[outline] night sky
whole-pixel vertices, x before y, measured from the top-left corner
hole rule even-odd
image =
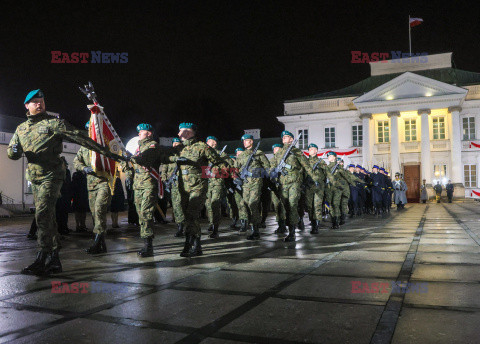
[[[373,52],[408,51],[408,15],[423,18],[425,23],[412,29],[413,52],[439,53],[452,51],[456,68],[480,72],[479,9],[473,2],[448,1],[445,5],[432,1],[428,4],[397,2],[394,6],[387,2],[365,5],[365,1],[341,2],[327,6],[321,1],[190,1],[182,0],[150,2],[133,1],[126,6],[116,1],[117,8],[105,6],[96,1],[78,1],[66,4],[60,1],[54,9],[46,7],[45,2],[9,9],[3,8],[0,15],[2,27],[0,50],[0,114],[24,117],[23,99],[28,91],[40,87],[46,95],[47,110],[57,112],[73,124],[82,127],[88,119],[87,100],[77,87],[90,80],[94,83],[99,100],[120,136],[127,138],[136,134],[135,127],[140,122],[152,123],[160,136],[174,136],[181,121],[193,121],[200,126],[200,136],[215,135],[221,140],[239,139],[244,129],[261,128],[262,137],[278,136],[284,127],[275,118],[283,113],[283,101],[342,88],[369,77],[369,64],[351,64],[351,51]],[[51,64],[51,54],[53,50],[71,53],[97,51],[128,54],[128,64]]]

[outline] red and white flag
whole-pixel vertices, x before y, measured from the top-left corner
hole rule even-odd
[[[124,145],[115,131],[112,125],[103,111],[103,107],[97,104],[87,106],[91,113],[89,131],[89,137],[101,145],[109,148],[111,152],[121,155],[122,150],[125,151]],[[118,176],[116,172],[117,170],[117,162],[93,151],[90,152],[91,165],[97,175],[107,178],[112,195],[114,190],[115,181]]]
[[[410,27],[414,27],[420,25],[423,21],[423,19],[421,18],[409,18],[409,23]]]

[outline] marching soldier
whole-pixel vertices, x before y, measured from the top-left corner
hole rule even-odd
[[[178,187],[178,182],[174,182],[170,187],[170,191],[172,207],[173,214],[175,221],[177,225],[177,231],[174,236],[177,237],[183,237],[185,228],[185,216],[182,209],[179,190]],[[161,168],[161,176],[163,181],[167,181],[171,177],[174,172],[175,168],[177,164],[175,163],[163,164]],[[179,153],[183,146],[179,138],[173,138],[172,142],[172,146],[175,150],[174,151],[174,156],[179,156]],[[178,171],[177,174],[178,177]]]
[[[208,230],[212,232],[209,237],[212,238],[218,238],[218,231],[221,218],[221,200],[225,190],[225,180],[222,176],[222,174],[218,172],[219,166],[212,166],[208,172],[208,186],[206,207],[208,220],[210,225]],[[213,136],[208,136],[206,140],[207,145],[214,149],[221,158],[225,165],[228,165],[228,161],[229,159],[226,153],[217,149],[218,143],[218,139]]]
[[[264,153],[260,150],[257,150],[255,155],[252,160],[250,166],[248,166],[248,175],[243,183],[242,190],[242,197],[247,207],[248,213],[250,220],[252,233],[246,237],[249,240],[255,240],[260,238],[259,226],[261,222],[260,205],[260,200],[264,173],[269,169],[270,164]],[[240,154],[235,162],[235,166],[240,172],[246,164],[248,159],[253,153],[253,136],[249,134],[244,134],[241,139],[246,150]]]
[[[322,210],[326,173],[327,166],[323,159],[322,159],[317,156],[318,150],[318,146],[312,143],[308,146],[309,152],[309,156],[308,161],[311,168],[316,179],[310,180],[310,185],[307,186],[306,195],[306,205],[311,224],[311,234],[318,234],[318,229],[320,225],[322,217]],[[317,182],[318,186],[314,183]]]
[[[240,227],[239,232],[242,233],[246,232],[248,228],[249,220],[249,216],[246,203],[244,201],[241,192],[234,191],[233,196],[238,212],[238,219],[240,223]],[[234,167],[236,165],[236,161],[240,155],[244,152],[244,148],[239,147],[235,149],[236,158],[234,163]]]
[[[26,97],[24,104],[27,110],[27,120],[18,126],[9,144],[7,151],[8,157],[13,160],[20,159],[24,152],[28,162],[27,171],[27,180],[31,182],[35,205],[35,217],[38,228],[38,245],[40,249],[33,263],[22,270],[22,274],[33,274],[38,275],[61,272],[62,268],[58,251],[58,235],[55,217],[55,206],[65,175],[65,167],[60,158],[60,154],[63,149],[63,140],[67,139],[72,141],[113,159],[124,159],[110,152],[107,148],[101,146],[81,132],[62,120],[48,114],[45,109],[44,93],[38,89],[30,92]]]
[[[301,190],[301,186],[303,182],[303,176],[305,172],[313,180],[316,178],[309,164],[307,159],[303,154],[301,150],[293,146],[290,153],[286,158],[285,163],[285,175],[281,174],[278,176],[270,176],[274,179],[279,178],[280,184],[277,197],[281,199],[286,211],[286,217],[289,228],[289,233],[284,239],[285,243],[295,241],[295,230],[300,218],[298,209]],[[281,135],[283,146],[274,157],[272,161],[272,167],[277,166],[281,161],[287,150],[294,140],[294,135],[288,131],[283,131]],[[320,183],[314,183],[317,185]]]
[[[379,172],[379,168],[376,164],[372,168],[372,173],[370,173],[369,178],[371,184],[372,202],[374,209],[374,215],[378,216],[382,214],[383,198],[383,193],[386,187],[385,179],[383,175]]]
[[[128,180],[133,179],[134,200],[136,209],[139,217],[140,231],[140,236],[144,242],[144,246],[141,250],[137,252],[141,258],[154,256],[153,249],[153,242],[154,234],[153,230],[154,214],[157,203],[157,197],[159,189],[159,181],[155,176],[155,169],[160,163],[168,163],[169,161],[165,152],[160,150],[157,143],[153,138],[153,128],[150,124],[142,123],[137,126],[137,130],[139,138],[137,152],[129,159],[133,163],[133,167],[126,164],[122,164],[122,168],[126,174]]]
[[[208,179],[202,177],[202,166],[206,166],[210,163],[214,166],[221,168],[226,168],[225,163],[215,150],[203,142],[198,140],[196,136],[197,126],[192,123],[181,123],[179,126],[179,131],[178,135],[183,143],[183,148],[180,152],[179,157],[172,157],[171,160],[180,163],[179,188],[182,207],[186,221],[186,232],[184,249],[179,256],[190,257],[199,256],[203,254],[201,246],[201,228],[198,222],[199,217],[206,200],[208,188]]]
[[[348,214],[348,204],[350,197],[350,185],[355,185],[348,179],[350,178],[345,178],[345,176],[352,177],[344,168],[344,160],[340,158],[336,158],[339,164],[339,167],[344,173],[344,177],[337,180],[342,186],[341,198],[340,203],[340,220],[339,225],[345,224],[346,215]]]
[[[93,245],[85,251],[89,254],[97,254],[107,252],[105,238],[107,227],[107,218],[108,206],[111,200],[111,191],[106,177],[101,175],[97,175],[92,167],[90,158],[91,152],[86,147],[81,147],[78,152],[74,160],[74,167],[77,171],[85,173],[87,177],[87,184],[89,204],[94,222],[94,227],[93,232],[95,235],[95,240]],[[85,130],[89,130],[90,122],[87,122],[85,126]]]
[[[286,223],[286,218],[285,209],[283,204],[274,191],[271,191],[271,197],[276,215],[276,220],[278,224],[278,228],[273,232],[276,234],[283,234],[287,232]],[[276,155],[277,153],[283,146],[282,144],[274,144],[272,147],[273,154]],[[272,166],[274,157],[273,156],[270,161]]]

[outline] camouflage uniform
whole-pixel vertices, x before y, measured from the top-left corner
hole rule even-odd
[[[249,171],[252,175],[247,177],[244,181],[242,188],[242,198],[246,205],[250,221],[253,226],[257,226],[261,223],[260,204],[260,200],[264,173],[270,168],[270,164],[264,153],[260,150],[257,150],[256,154],[249,167]],[[247,149],[238,156],[235,162],[235,169],[236,167],[240,172],[248,159],[252,154],[253,149]]]
[[[286,232],[286,218],[285,209],[282,202],[274,191],[271,191],[271,197],[274,209],[276,216],[276,222],[280,225],[274,233],[281,234]],[[273,156],[270,160],[271,167],[272,166],[274,165],[273,158]]]
[[[329,189],[329,197],[328,201],[330,206],[330,211],[332,219],[332,228],[338,228],[339,223],[341,220],[340,218],[342,214],[342,201],[345,205],[345,201],[341,200],[346,198],[346,208],[348,212],[348,200],[350,192],[348,184],[355,185],[356,181],[364,182],[352,174],[347,171],[339,164],[333,174],[333,179],[329,178],[330,182],[328,187]],[[338,162],[330,162],[328,165],[329,172],[331,172]]]
[[[160,162],[169,162],[165,153],[160,150],[157,142],[150,137],[138,141],[139,147],[136,154],[131,159],[133,164],[133,168],[122,163],[122,167],[128,178],[133,178],[134,201],[139,216],[140,232],[140,236],[144,239],[154,237],[153,226],[155,206],[157,201],[158,187],[158,181],[150,174],[149,169],[159,165]]]
[[[178,181],[171,184],[171,195],[172,207],[175,220],[176,224],[181,224],[185,222],[185,215],[182,208],[180,194],[178,185]],[[163,164],[161,170],[161,176],[163,181],[167,181],[171,176],[176,166],[176,163],[171,163],[169,164]],[[178,152],[174,155],[178,156]],[[177,174],[178,176],[178,171]]]
[[[94,220],[94,227],[93,232],[96,234],[101,234],[106,232],[107,226],[107,215],[108,209],[111,199],[111,191],[106,177],[100,176],[92,173],[87,175],[87,183],[89,202],[90,209]],[[81,147],[74,160],[74,167],[76,170],[81,172],[85,167],[91,167],[90,150],[84,147]]]
[[[225,195],[225,185],[224,178],[227,171],[218,171],[218,166],[212,166],[209,172],[206,206],[208,221],[209,219],[209,224],[214,226],[214,231],[218,228],[221,218],[221,200],[223,195]],[[229,158],[227,154],[223,152],[220,156],[221,151],[217,149],[215,150],[222,159],[226,165],[230,165],[228,163]]]
[[[325,181],[327,173],[327,166],[324,160],[315,156],[309,156],[308,161],[311,168],[313,169],[314,165],[317,164],[315,171],[313,171],[315,178],[307,185],[306,194],[306,205],[309,216],[312,226],[312,232],[316,232],[319,222],[322,218],[322,207],[325,190]],[[315,185],[314,182],[318,182],[318,186]]]
[[[201,228],[198,222],[199,217],[206,200],[208,185],[208,179],[202,175],[202,166],[206,166],[210,163],[215,166],[223,168],[226,165],[216,151],[203,142],[194,137],[187,140],[182,141],[184,147],[179,154],[180,158],[188,160],[180,165],[179,182],[178,180],[182,207],[186,220],[186,240],[184,250],[181,255],[184,256],[201,255],[200,239],[201,235]],[[176,157],[172,157],[173,161],[176,161]]]
[[[67,138],[71,141],[94,150],[109,157],[113,157],[109,150],[99,145],[84,134],[67,123],[46,113],[31,115],[27,112],[27,120],[18,126],[8,146],[7,152],[9,159],[19,160],[24,152],[28,161],[26,179],[32,183],[32,188],[36,210],[35,217],[38,228],[38,244],[41,249],[41,253],[36,260],[43,259],[39,257],[52,253],[52,259],[58,260],[59,272],[61,267],[58,257],[58,246],[55,207],[65,175],[65,166],[60,158],[60,154],[63,150],[63,139]],[[31,266],[23,270],[26,273],[32,273]]]

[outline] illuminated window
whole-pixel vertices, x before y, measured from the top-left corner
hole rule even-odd
[[[474,140],[475,138],[475,117],[465,117],[461,120],[463,121],[463,140]]]
[[[301,149],[308,149],[308,129],[300,129],[297,134],[298,134],[299,139],[298,142],[298,148]],[[301,138],[300,135],[300,134],[302,134]]]
[[[433,130],[433,139],[436,140],[440,140],[445,139],[446,135],[445,134],[445,118],[443,117],[434,117],[432,118]]]
[[[389,121],[387,120],[383,121],[378,121],[377,124],[377,131],[378,143],[388,143],[389,141]]]
[[[405,141],[417,141],[417,130],[416,121],[415,119],[411,119],[409,120],[405,120]]]
[[[361,125],[356,125],[352,126],[352,145],[355,147],[359,147],[363,145],[363,126]]]
[[[477,187],[477,180],[476,165],[464,165],[464,183],[465,187],[467,187],[472,188]]]
[[[331,148],[335,147],[335,128],[333,127],[329,127],[325,128],[325,147],[327,148]]]

